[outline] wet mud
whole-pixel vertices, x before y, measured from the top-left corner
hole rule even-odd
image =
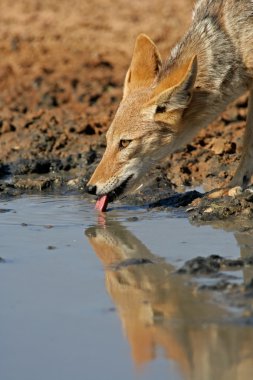
[[[253,189],[252,187],[242,191],[241,191],[233,196],[224,196],[213,199],[207,196],[204,197],[198,201],[196,207],[192,205],[194,207],[188,209],[190,218],[193,222],[209,222],[222,221],[234,224],[234,228],[243,229],[243,228],[248,229],[252,225],[253,217]]]

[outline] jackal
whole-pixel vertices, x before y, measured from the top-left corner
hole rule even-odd
[[[122,100],[107,134],[107,147],[103,157],[88,184],[88,191],[111,200],[123,193],[137,189],[144,175],[150,167],[192,139],[200,129],[210,124],[225,107],[244,92],[249,90],[248,115],[241,160],[230,186],[247,186],[253,171],[253,7],[253,0],[199,0],[195,5],[191,27],[181,40],[172,50],[168,59],[163,64],[157,48],[150,38],[143,34],[137,37],[129,70],[126,75]]]

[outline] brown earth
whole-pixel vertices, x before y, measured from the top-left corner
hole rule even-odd
[[[121,97],[123,79],[130,61],[135,38],[141,32],[147,33],[158,45],[164,58],[168,55],[170,49],[183,34],[190,22],[193,0],[152,0],[125,1],[121,0],[67,1],[15,0],[11,2],[2,0],[0,7],[0,177],[8,173],[17,174],[56,172],[62,170],[68,171],[74,167],[79,167],[79,175],[88,176],[99,158],[104,147],[104,133],[109,126]],[[164,162],[164,172],[173,187],[190,186],[203,183],[208,187],[217,185],[230,178],[235,169],[240,153],[242,135],[247,109],[247,98],[244,96],[219,117],[215,123],[197,136],[193,142]],[[18,168],[9,164],[19,162]],[[26,182],[25,187],[34,187]]]

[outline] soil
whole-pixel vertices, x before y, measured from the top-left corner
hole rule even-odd
[[[2,0],[0,6],[0,51],[1,55],[0,70],[0,195],[14,195],[30,191],[84,191],[85,184],[102,156],[105,146],[105,135],[122,96],[122,84],[130,61],[135,37],[142,32],[148,33],[160,49],[164,59],[171,49],[190,24],[193,0],[154,1],[148,0],[126,2],[122,0],[94,0],[93,2],[34,0]],[[145,204],[162,209],[186,206],[194,201],[191,219],[200,222],[222,219],[240,214],[243,209],[247,218],[252,215],[251,201],[241,198],[211,200],[196,192],[179,194],[185,187],[202,185],[207,190],[222,185],[231,179],[240,158],[243,131],[247,112],[247,94],[245,94],[219,116],[217,120],[180,151],[169,157],[147,177],[152,178],[142,194],[127,197],[125,201],[134,204]]]

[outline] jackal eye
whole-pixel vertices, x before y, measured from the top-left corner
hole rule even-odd
[[[126,148],[131,142],[133,140],[121,139],[119,143],[119,148],[122,149]]]

